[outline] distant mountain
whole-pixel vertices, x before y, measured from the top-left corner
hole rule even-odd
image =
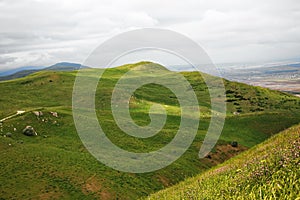
[[[300,63],[295,63],[297,64],[289,64],[289,66],[296,67],[300,67]]]
[[[40,71],[70,71],[77,70],[81,68],[87,68],[87,66],[80,66],[82,65],[77,63],[59,62],[61,63],[57,63],[48,67],[30,67],[32,66],[18,68],[16,69],[10,70],[0,73],[0,81],[10,80],[18,78],[24,77],[33,73]]]
[[[10,80],[18,78],[24,77],[33,73],[40,71],[43,71],[41,70],[22,70],[24,71],[19,71],[13,74],[6,76],[4,76],[0,77],[0,81]]]
[[[82,68],[81,64],[76,63],[60,62],[61,63],[57,63],[44,69],[45,70],[61,71],[68,71],[77,70],[81,68]],[[82,67],[85,68],[87,67]]]
[[[46,66],[26,66],[22,67],[9,70],[3,71],[0,72],[0,77],[7,76],[14,74],[21,71],[30,70],[40,70],[44,68],[46,68]]]

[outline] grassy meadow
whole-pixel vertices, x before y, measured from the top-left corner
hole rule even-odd
[[[283,136],[289,132],[273,137],[272,136],[283,130],[300,122],[300,99],[294,96],[276,91],[225,80],[227,103],[227,114],[224,128],[218,143],[211,154],[211,159],[206,158],[198,159],[198,153],[210,122],[210,101],[207,88],[200,74],[195,72],[180,72],[189,81],[198,98],[201,114],[198,132],[193,143],[183,156],[170,165],[160,170],[154,172],[137,174],[120,172],[112,169],[97,161],[85,148],[80,140],[75,128],[72,115],[72,94],[73,86],[77,71],[41,71],[23,78],[8,81],[0,82],[0,119],[16,113],[19,110],[25,110],[23,114],[3,122],[0,128],[0,153],[1,157],[0,168],[0,199],[133,199],[144,198],[153,193],[171,186],[190,177],[203,173],[212,167],[247,149],[259,144],[272,137],[271,141],[278,140],[282,139],[283,146],[287,142]],[[176,97],[170,90],[160,85],[150,84],[143,86],[136,90],[130,102],[130,113],[136,124],[145,125],[150,122],[149,109],[153,103],[158,103],[164,106],[168,113],[166,125],[158,134],[150,138],[142,139],[130,136],[123,132],[116,124],[112,115],[110,101],[113,89],[118,80],[124,73],[137,66],[152,67],[154,63],[143,62],[135,64],[107,69],[98,85],[95,102],[97,116],[103,129],[111,141],[123,149],[138,152],[147,152],[159,149],[171,141],[175,135],[180,123],[180,109]],[[211,186],[217,181],[228,179],[234,174],[237,180],[241,179],[243,172],[242,164],[244,156],[251,158],[256,154],[252,149],[249,154],[243,154],[234,160],[238,168],[233,168],[227,173],[206,181]],[[156,199],[164,198],[168,199],[175,195],[179,199],[189,198],[186,188],[180,188],[176,193],[172,188],[150,197]],[[256,195],[254,191],[259,190],[265,193],[269,190],[264,186],[254,186],[255,179],[246,179],[241,184],[241,189],[248,184],[252,185],[247,190],[250,195]],[[199,188],[194,178],[188,180],[184,187],[191,187],[191,193],[197,198],[203,198],[196,194],[203,190],[201,181]],[[230,193],[229,189],[236,187],[239,182],[225,182],[224,195],[238,194],[239,188]],[[31,137],[23,135],[22,130],[28,125],[33,126],[39,136]],[[229,144],[233,141],[237,141],[240,146],[236,149],[232,149]],[[293,181],[300,174],[295,171],[292,179],[283,181]],[[43,116],[38,117],[31,111],[41,111]],[[272,166],[273,158],[265,161]],[[53,116],[50,112],[58,112],[58,117]],[[261,145],[254,148],[258,150],[265,146]],[[7,132],[11,132],[11,137],[6,137]],[[291,196],[296,195],[286,192]],[[214,173],[213,170],[206,173]],[[241,168],[241,172],[236,171]]]

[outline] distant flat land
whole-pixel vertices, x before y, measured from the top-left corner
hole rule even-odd
[[[299,96],[300,94],[300,79],[290,80],[286,79],[278,80],[266,79],[260,78],[262,79],[254,80],[245,81],[245,83],[252,85],[258,86],[265,87],[276,90],[288,92],[296,94],[296,96]]]
[[[250,85],[259,86],[290,93],[300,97],[300,64],[289,64],[287,65],[281,65],[269,67],[251,68],[227,69],[224,70],[223,75],[224,78],[234,81],[242,82]]]

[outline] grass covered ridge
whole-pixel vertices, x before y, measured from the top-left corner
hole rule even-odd
[[[212,153],[212,159],[198,159],[198,153],[210,122],[210,101],[207,88],[199,73],[191,72],[181,72],[191,84],[198,98],[201,112],[201,118],[197,134],[191,146],[180,158],[170,165],[160,170],[149,173],[137,174],[125,173],[114,170],[97,161],[84,147],[77,134],[72,117],[72,91],[76,72],[66,72],[42,71],[23,78],[8,81],[0,82],[0,119],[13,114],[22,109],[28,112],[4,122],[0,128],[0,197],[7,199],[37,199],[41,198],[66,199],[135,199],[144,197],[203,172],[221,162],[240,152],[232,152],[227,146],[232,141],[238,141],[242,151],[264,141],[271,136],[293,125],[300,123],[300,99],[291,95],[258,87],[254,87],[234,82],[225,81],[228,110],[224,128],[218,144]],[[180,108],[177,100],[172,92],[166,88],[159,85],[149,84],[143,86],[136,90],[130,102],[130,113],[133,120],[140,125],[145,125],[150,122],[149,109],[153,103],[158,103],[165,107],[168,114],[166,124],[160,132],[152,137],[144,139],[132,137],[122,131],[116,124],[112,115],[110,102],[113,89],[120,77],[129,70],[137,66],[153,67],[153,63],[144,62],[106,70],[98,86],[96,94],[96,110],[101,126],[111,141],[120,147],[129,151],[142,152],[147,152],[159,149],[171,141],[176,133],[180,122]],[[22,134],[22,129],[31,124],[38,133],[38,137],[28,137]],[[32,111],[42,111],[44,115],[40,117],[35,116]],[[58,113],[58,117],[51,116],[50,111]],[[12,137],[4,137],[9,131]],[[238,115],[233,114],[238,111]]]
[[[147,200],[164,199],[251,199],[300,199],[300,125],[290,128],[272,137],[266,141],[216,167],[204,173],[180,183],[177,185],[152,195]]]

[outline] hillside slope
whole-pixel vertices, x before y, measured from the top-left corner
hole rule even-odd
[[[212,169],[200,175],[182,182],[177,185],[152,195],[147,200],[164,199],[251,199],[300,199],[300,125],[290,128],[276,135],[264,142]]]
[[[134,199],[145,196],[175,184],[189,177],[194,176],[261,142],[282,130],[300,122],[300,99],[284,93],[233,82],[225,81],[227,100],[228,113],[221,137],[210,158],[198,159],[198,153],[210,121],[210,101],[207,88],[199,73],[187,72],[182,73],[189,81],[198,98],[201,111],[201,119],[198,132],[193,143],[182,157],[169,166],[155,172],[140,174],[123,173],[112,169],[99,162],[87,152],[79,138],[74,125],[72,114],[72,92],[76,71],[65,72],[49,71],[42,71],[23,78],[7,81],[0,83],[0,119],[15,114],[19,109],[27,112],[5,121],[0,128],[0,154],[1,158],[0,167],[0,197],[7,199],[33,199],[50,197],[58,199],[93,199],[97,198],[106,199]],[[153,63],[144,62],[106,70],[97,88],[96,99],[96,109],[97,115],[103,129],[111,141],[120,147],[129,151],[146,152],[159,149],[172,140],[178,129],[180,118],[180,108],[174,95],[168,89],[158,85],[152,84],[145,85],[136,91],[130,103],[130,110],[133,120],[140,125],[149,123],[149,107],[154,103],[159,103],[166,107],[168,112],[167,122],[164,128],[156,135],[150,138],[142,139],[132,137],[123,132],[116,124],[112,115],[110,101],[113,89],[120,77],[129,70],[137,66],[153,67]],[[23,135],[22,131],[28,125],[32,125],[38,134],[37,138]],[[231,141],[238,141],[240,148],[232,149],[229,145]],[[38,117],[31,111],[40,111],[44,114]],[[58,112],[58,117],[53,116],[50,112]],[[9,137],[4,137],[10,131]],[[98,69],[86,69],[91,71]]]

